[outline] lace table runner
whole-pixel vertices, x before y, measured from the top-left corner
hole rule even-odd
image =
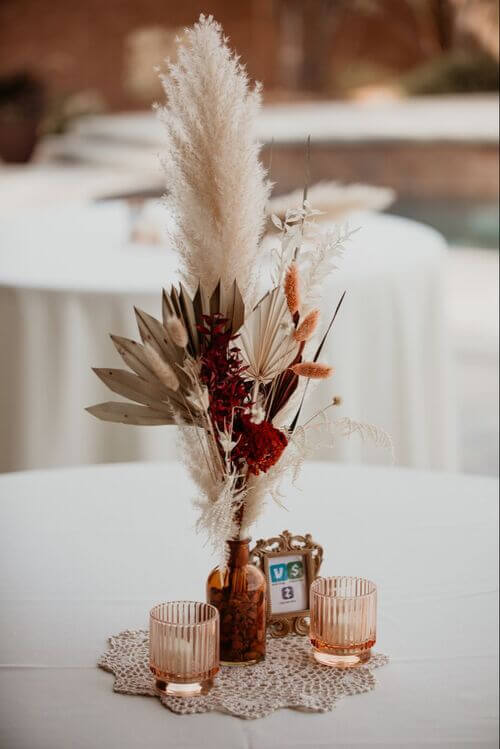
[[[257,665],[245,667],[221,667],[208,694],[185,698],[161,695],[161,702],[175,713],[187,714],[217,711],[248,719],[261,718],[280,708],[291,708],[316,712],[327,712],[332,710],[338,700],[347,695],[360,694],[373,690],[376,684],[372,670],[387,663],[389,658],[380,654],[374,654],[367,664],[348,670],[341,670],[318,664],[313,658],[308,637],[288,636],[284,638],[268,638],[266,659]],[[114,691],[126,694],[157,696],[155,689],[155,680],[149,669],[148,632],[144,630],[128,630],[109,638],[109,650],[98,660],[98,665],[115,675]]]

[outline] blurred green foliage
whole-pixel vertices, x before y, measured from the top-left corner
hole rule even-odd
[[[414,69],[400,78],[399,83],[405,92],[411,95],[425,95],[455,93],[493,92],[499,89],[499,67],[497,61],[488,55],[478,52],[466,52],[462,50],[451,50]]]

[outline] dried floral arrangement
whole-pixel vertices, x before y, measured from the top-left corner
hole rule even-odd
[[[203,17],[178,40],[177,61],[161,76],[167,99],[166,107],[157,108],[165,127],[166,145],[162,161],[168,188],[165,203],[175,222],[168,240],[179,254],[183,283],[163,293],[161,322],[140,310],[135,309],[141,343],[111,335],[115,347],[129,369],[95,369],[96,374],[114,392],[133,402],[105,402],[86,409],[102,420],[134,425],[178,425],[186,464],[198,488],[199,528],[206,530],[223,566],[229,539],[245,537],[270,495],[279,502],[279,482],[288,469],[296,473],[312,448],[311,430],[325,429],[331,437],[358,433],[390,448],[389,435],[371,426],[344,419],[329,419],[337,398],[305,423],[299,420],[310,380],[329,378],[334,369],[320,357],[344,297],[340,298],[319,342],[320,315],[317,305],[326,276],[332,271],[351,233],[341,229],[320,234],[315,221],[320,212],[303,197],[302,205],[272,219],[279,233],[279,245],[273,253],[270,290],[256,300],[257,272],[262,261],[262,239],[271,187],[259,158],[259,147],[255,135],[255,122],[261,100],[259,84],[252,88],[238,57],[230,50],[219,25],[210,17]]]

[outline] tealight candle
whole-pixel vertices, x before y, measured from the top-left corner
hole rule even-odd
[[[157,605],[150,611],[150,669],[156,678],[156,689],[162,693],[181,696],[191,696],[206,691],[219,668],[219,615],[217,609],[209,604],[186,601],[176,601]]]

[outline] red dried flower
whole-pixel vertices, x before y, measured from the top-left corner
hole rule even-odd
[[[252,422],[249,415],[241,416],[242,432],[241,437],[235,451],[238,457],[244,458],[251,473],[258,475],[261,471],[266,472],[277,462],[288,443],[286,435],[266,420],[258,424]]]
[[[258,424],[252,421],[250,413],[252,383],[244,378],[245,367],[242,362],[239,349],[231,345],[232,335],[226,331],[227,321],[220,314],[204,316],[204,325],[197,326],[202,340],[201,351],[201,380],[207,387],[209,395],[209,412],[211,420],[220,431],[224,431],[232,424],[232,438],[236,443],[231,454],[232,464],[239,469],[246,465],[251,473],[258,475],[261,471],[266,472],[277,462],[288,443],[286,435],[266,420]]]
[[[244,367],[237,347],[230,345],[232,340],[231,333],[226,331],[227,320],[218,314],[208,316],[204,316],[204,325],[197,326],[202,338],[201,354],[201,381],[207,386],[210,406],[209,411],[213,422],[221,430],[225,430],[231,423],[236,409],[248,409],[250,405],[250,397],[251,383],[243,379]]]

